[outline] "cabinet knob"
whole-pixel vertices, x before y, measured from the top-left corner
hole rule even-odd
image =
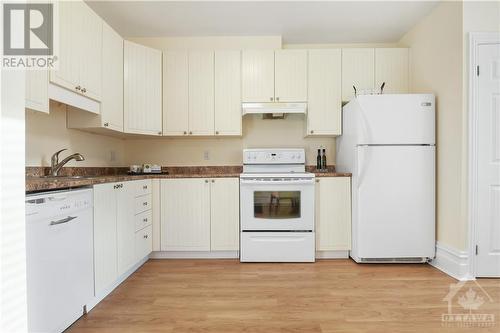
[[[275,99],[272,97],[270,97],[270,101],[273,101]]]
[[[148,235],[146,234],[142,237],[145,239],[149,238],[148,237]]]
[[[104,123],[104,126],[107,127],[109,126],[109,123],[105,122],[107,123]]]
[[[192,135],[192,131],[189,131],[189,135]]]
[[[187,133],[187,131],[184,131],[183,134],[186,135]]]
[[[211,180],[212,183],[215,183],[215,180]]]
[[[313,134],[315,132],[312,130],[311,129],[310,134]]]
[[[149,187],[146,185],[144,185],[143,188],[145,190]]]
[[[81,85],[80,87],[79,85],[74,88],[79,91],[81,90]]]
[[[276,97],[276,101],[279,101],[279,97]]]
[[[160,131],[159,130],[158,135],[162,135],[162,132]]]
[[[147,202],[143,202],[143,206],[147,206]]]
[[[218,135],[219,133],[219,131],[216,131],[215,134]]]
[[[86,93],[86,89],[84,88],[83,87],[81,91],[83,92],[81,93]]]
[[[206,180],[205,179],[205,183],[208,183],[210,181]]]
[[[321,181],[318,179],[315,180],[317,184],[318,183]]]

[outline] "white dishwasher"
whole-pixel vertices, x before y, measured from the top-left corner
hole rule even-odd
[[[84,307],[93,298],[93,226],[92,189],[82,189],[51,192],[30,195],[26,196],[26,226],[27,272],[28,321],[28,332],[62,332],[84,313]]]

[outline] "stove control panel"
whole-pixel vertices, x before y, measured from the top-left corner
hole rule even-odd
[[[305,153],[304,149],[243,149],[243,164],[305,164]]]

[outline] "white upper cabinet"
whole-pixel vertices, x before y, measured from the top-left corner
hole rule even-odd
[[[163,56],[163,135],[188,135],[188,93],[189,89],[188,82],[188,55],[187,51],[166,51]]]
[[[241,94],[241,52],[229,50],[227,51],[215,51],[215,135],[242,135]]]
[[[210,51],[194,51],[189,53],[188,62],[189,66],[188,70],[189,94],[188,111],[189,119],[189,135],[214,135],[214,52]]]
[[[162,53],[157,50],[127,41],[124,44],[124,133],[159,135],[162,135]]]
[[[101,118],[102,126],[117,131],[123,132],[123,38],[115,32],[108,24],[103,24],[103,45],[102,49],[103,67],[102,79],[103,93],[101,103]]]
[[[307,50],[275,50],[275,102],[307,102],[307,79],[308,75],[307,66],[308,65],[307,61],[308,57]]]
[[[341,134],[341,116],[342,112],[341,89],[341,49],[330,49],[318,50],[309,50],[308,65],[308,71],[309,75],[308,82],[308,100],[307,123],[306,135],[324,135],[335,136]]]
[[[242,102],[274,102],[274,50],[244,50],[242,53]]]
[[[102,21],[99,16],[92,11],[83,1],[61,1],[59,4],[59,47],[58,70],[51,71],[50,80],[56,84],[81,95],[97,100],[101,100],[102,86],[101,78],[102,70],[102,61],[101,57],[102,49]]]
[[[354,95],[353,85],[355,86],[358,92],[365,90],[373,90],[375,82],[375,62],[374,60],[375,52],[373,48],[353,48],[349,49],[342,49],[342,101],[349,101]]]
[[[25,107],[31,110],[49,113],[49,103],[48,90],[49,72],[46,70],[30,70],[26,72],[26,78]]]
[[[385,81],[384,93],[408,93],[409,89],[409,52],[408,48],[377,48],[375,51],[375,86],[378,90]]]
[[[239,251],[239,178],[217,178],[211,180],[210,192],[211,202],[211,251]]]

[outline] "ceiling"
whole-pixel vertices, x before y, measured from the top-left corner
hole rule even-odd
[[[314,1],[174,1],[86,1],[91,7],[124,37],[222,36],[282,35],[283,43],[385,43],[396,42],[421,19],[435,7],[438,1],[338,1],[332,2]]]

